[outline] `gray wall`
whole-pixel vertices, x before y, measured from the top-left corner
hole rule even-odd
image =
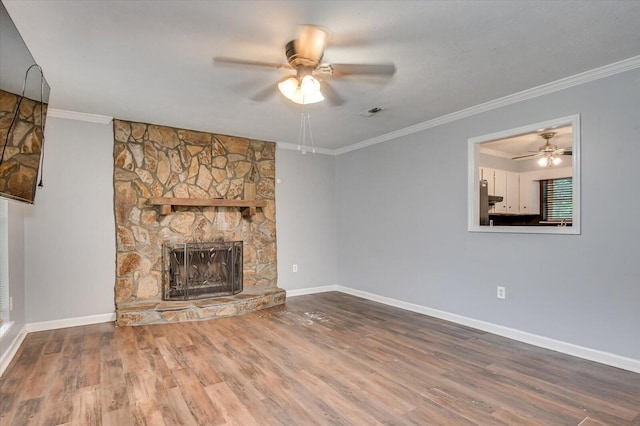
[[[282,181],[276,185],[276,200],[278,259],[278,286],[288,290],[292,290],[337,284],[336,233],[336,210],[334,202],[335,189],[334,178],[334,157],[320,154],[302,154],[296,151],[278,149],[276,160],[276,176]],[[298,264],[298,273],[292,273],[292,264]]]
[[[34,205],[25,218],[25,240],[26,322],[36,322],[112,313],[114,309],[115,255],[115,228],[113,212],[113,134],[112,125],[99,124],[49,117],[46,126],[44,170],[44,187],[38,189]]]
[[[611,353],[640,360],[638,329],[640,323],[640,264],[638,256],[640,195],[637,185],[640,180],[640,69],[607,78],[482,114],[339,156],[336,163],[338,227],[338,274],[341,285]],[[536,235],[471,233],[466,230],[467,198],[467,138],[569,115],[580,112],[582,121],[582,235]],[[496,285],[506,286],[507,299],[503,302],[496,298]],[[540,270],[539,261],[551,261]]]
[[[336,157],[277,150],[277,174],[283,183],[276,185],[279,285],[289,290],[337,284],[637,359],[640,358],[640,342],[637,338],[640,267],[637,252],[640,227],[635,215],[640,206],[640,192],[633,187],[639,181],[640,135],[640,69],[469,118]],[[49,118],[47,130],[44,187],[37,193],[35,207],[21,207],[24,220],[25,322],[36,322],[113,312],[114,252],[115,248],[112,195],[112,126]],[[556,235],[482,234],[466,232],[467,138],[577,113],[582,114],[582,236]],[[507,301],[495,299],[496,285],[507,286]],[[542,258],[559,259],[538,273],[536,262]],[[12,296],[21,297],[21,285],[18,279]],[[291,264],[298,263],[300,272],[292,274]]]
[[[45,187],[38,190],[35,206],[31,206],[25,220],[26,322],[36,322],[110,313],[114,311],[115,247],[115,229],[113,213],[113,133],[111,124],[105,125],[49,117],[47,123],[44,174]],[[334,157],[322,155],[302,155],[298,152],[277,149],[277,174],[282,183],[276,186],[278,247],[278,285],[288,290],[337,284],[337,267],[335,246]],[[293,263],[299,264],[299,272],[294,274],[290,271]]]

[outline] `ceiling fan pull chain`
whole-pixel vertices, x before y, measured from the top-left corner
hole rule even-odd
[[[302,145],[303,147],[305,142],[304,139],[305,139],[304,134],[304,124],[305,122],[304,111],[302,111],[301,114],[299,132],[299,137],[298,139],[299,141],[297,149],[300,151],[302,150]],[[304,154],[304,151],[301,152]]]
[[[311,151],[314,155],[316,152],[313,136],[312,131],[310,118],[310,114],[307,109],[306,114],[307,112],[307,121],[309,130],[310,140]]]
[[[306,141],[307,137],[306,120],[305,114],[303,110],[302,117],[303,121],[302,128],[303,126],[302,138],[302,153],[304,156],[307,152],[307,145]]]
[[[315,154],[316,150],[311,127],[310,114],[305,104],[302,110],[301,115],[299,134],[299,142],[297,148],[303,155],[307,153],[308,149],[307,144],[307,130],[308,128],[309,140],[309,147],[312,153]]]

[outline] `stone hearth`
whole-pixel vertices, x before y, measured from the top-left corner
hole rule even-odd
[[[118,311],[118,325],[134,325],[203,320],[241,315],[247,313],[285,303],[285,291],[278,288],[255,288],[246,290],[237,295],[179,302],[173,301],[164,301],[158,302],[154,301],[131,303],[121,303]]]
[[[114,206],[116,223],[117,251],[115,294],[117,321],[120,326],[196,320],[236,315],[284,303],[286,293],[277,286],[275,207],[275,143],[120,120],[114,120]],[[236,295],[189,301],[165,301],[162,297],[162,244],[167,243],[208,242],[213,241],[243,241],[243,292]],[[239,209],[232,207],[176,207],[168,215],[161,215],[159,208],[148,202],[153,197],[244,199],[245,184],[250,174],[255,185],[256,199],[265,201],[267,205],[252,216],[244,217]]]

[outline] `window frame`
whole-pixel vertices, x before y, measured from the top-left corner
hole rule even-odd
[[[3,325],[8,324],[10,319],[9,316],[9,283],[8,232],[8,223],[9,219],[8,214],[8,202],[6,199],[0,198],[0,329],[3,329]]]

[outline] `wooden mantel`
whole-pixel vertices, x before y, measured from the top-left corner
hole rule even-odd
[[[183,198],[161,197],[154,197],[149,200],[149,204],[160,206],[160,214],[165,215],[171,214],[172,206],[208,207],[212,206],[229,207],[238,207],[243,209],[243,215],[253,216],[256,212],[257,207],[263,208],[267,205],[265,200],[252,200],[230,199],[198,198]]]

